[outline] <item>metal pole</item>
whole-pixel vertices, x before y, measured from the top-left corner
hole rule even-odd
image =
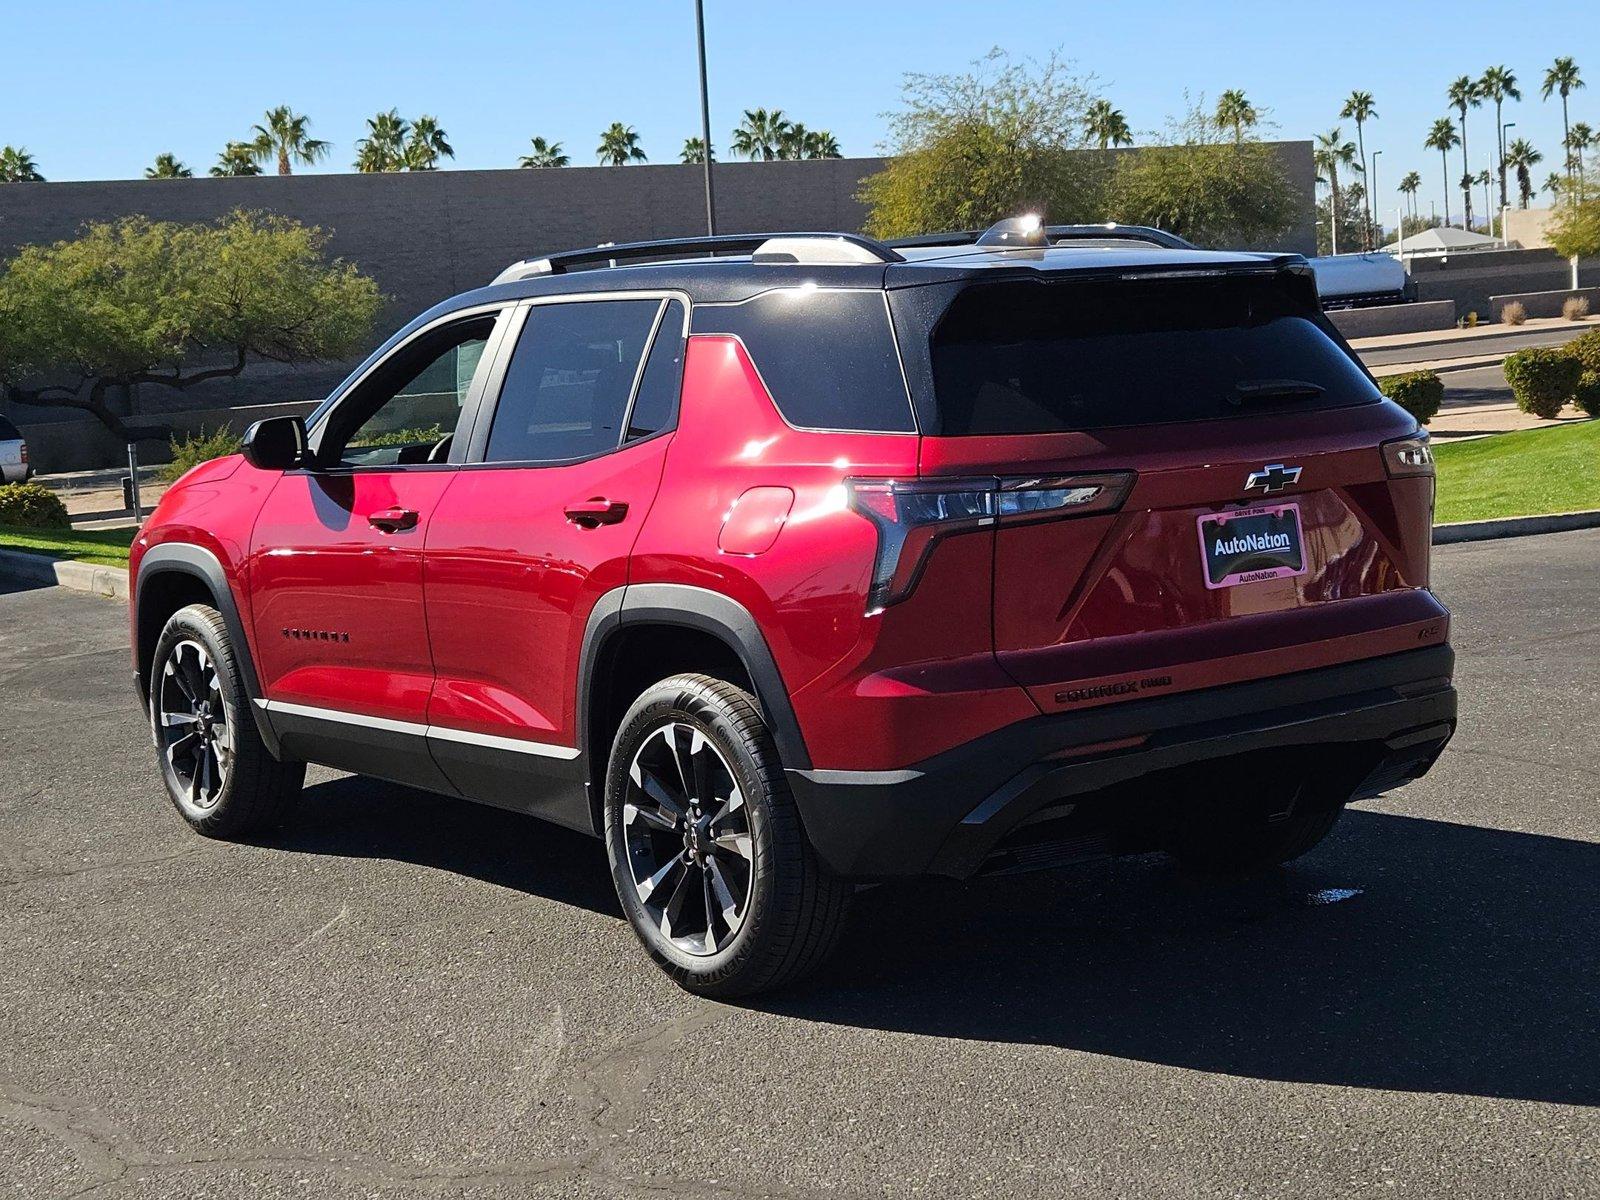
[[[702,115],[702,129],[704,158],[703,162],[708,236],[716,236],[716,226],[712,164],[713,153],[711,135],[703,0],[695,0],[698,46],[699,78]]]
[[[1378,195],[1378,159],[1384,151],[1380,149],[1373,152],[1370,159],[1371,167],[1370,191],[1366,211],[1373,213],[1382,212],[1377,206],[1376,199]],[[1368,239],[1376,232],[1378,242],[1381,246],[1381,227],[1379,230],[1368,230]]]
[[[135,442],[128,442],[127,447],[127,452],[130,480],[130,491],[134,520],[142,524],[142,510],[139,487],[138,472],[139,467],[136,446]]]

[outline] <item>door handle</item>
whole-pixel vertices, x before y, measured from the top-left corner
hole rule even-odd
[[[372,512],[368,517],[369,525],[382,531],[390,533],[414,529],[418,523],[419,515],[416,511],[399,507],[393,507]]]
[[[584,501],[569,503],[564,510],[566,517],[578,527],[591,529],[599,526],[619,523],[626,517],[628,510],[627,502],[611,501],[601,496]]]

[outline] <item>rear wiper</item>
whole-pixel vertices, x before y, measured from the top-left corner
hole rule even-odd
[[[1310,399],[1323,395],[1325,388],[1309,381],[1293,379],[1261,379],[1242,381],[1235,385],[1237,396],[1230,402],[1237,405],[1276,400]]]

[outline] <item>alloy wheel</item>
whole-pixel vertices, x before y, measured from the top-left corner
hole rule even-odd
[[[234,742],[216,666],[207,649],[197,641],[186,639],[177,643],[165,662],[157,683],[153,718],[158,746],[176,795],[195,811],[208,811],[218,803],[232,760]]]
[[[622,809],[622,823],[632,882],[641,908],[664,937],[684,953],[708,957],[729,944],[741,928],[749,908],[754,874],[754,853],[747,805],[731,769],[719,750],[698,727],[674,721],[651,732],[633,757]]]

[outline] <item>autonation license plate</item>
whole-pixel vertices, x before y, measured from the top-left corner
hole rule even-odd
[[[1303,574],[1306,569],[1299,507],[1295,502],[1203,515],[1198,518],[1198,530],[1207,587],[1213,589]]]

